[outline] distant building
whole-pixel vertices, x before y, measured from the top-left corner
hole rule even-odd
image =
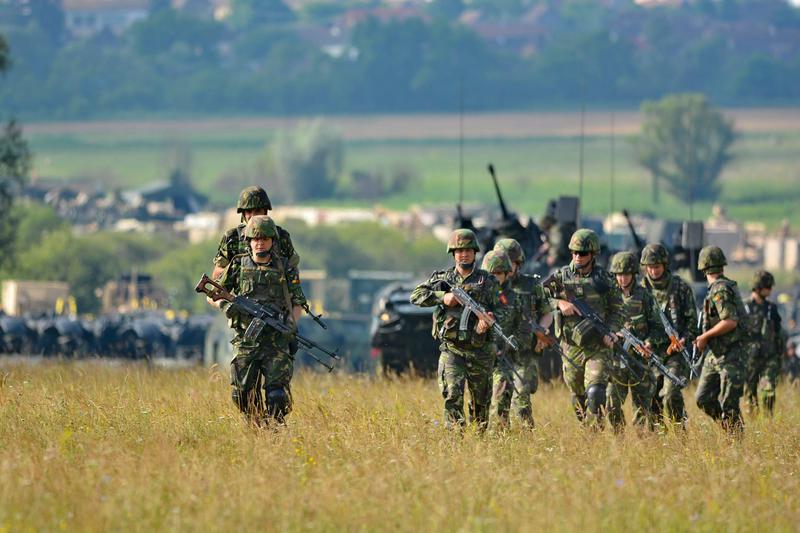
[[[88,37],[107,30],[118,35],[121,34],[137,21],[145,19],[148,14],[149,0],[63,0],[63,7],[66,28],[74,35],[81,37]]]

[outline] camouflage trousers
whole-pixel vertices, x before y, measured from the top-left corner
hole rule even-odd
[[[780,372],[781,359],[779,354],[766,355],[757,347],[751,347],[748,361],[745,385],[745,395],[753,411],[762,406],[769,415],[773,412],[775,402],[777,382]]]
[[[742,426],[742,419],[739,403],[742,395],[745,378],[745,355],[744,347],[739,345],[733,345],[726,354],[719,356],[710,351],[706,354],[696,393],[697,406],[713,419],[718,421],[729,431],[740,430]]]
[[[655,422],[664,424],[668,421],[681,426],[687,418],[682,389],[666,378],[657,370],[653,368],[652,373],[657,394],[652,395],[651,411]],[[680,378],[688,379],[689,372],[686,364],[680,354],[671,354],[666,357],[664,364],[672,374]]]
[[[605,406],[605,396],[608,379],[608,367],[610,359],[610,351],[604,347],[598,347],[590,350],[562,343],[562,349],[565,355],[571,362],[563,361],[563,375],[565,383],[572,393],[572,401],[575,412],[578,419],[588,425],[602,425]]]
[[[466,423],[464,411],[464,397],[467,387],[470,393],[470,400],[468,404],[469,420],[477,424],[479,429],[484,430],[488,423],[488,418],[491,395],[491,379],[494,362],[494,355],[491,350],[486,349],[473,352],[459,353],[452,351],[442,351],[440,355],[437,374],[439,387],[444,400],[444,418],[446,427],[463,427]]]
[[[292,408],[292,399],[290,385],[293,373],[294,358],[285,347],[268,346],[234,340],[234,356],[231,362],[231,371],[232,399],[242,412],[255,421],[261,423],[272,417],[281,423]]]
[[[498,359],[495,363],[493,378],[490,418],[501,426],[507,426],[509,422],[509,415],[511,411],[523,427],[533,427],[534,423],[532,412],[531,396],[538,386],[538,358],[530,352],[509,356],[510,365],[506,365]]]
[[[630,390],[633,409],[633,422],[635,426],[652,430],[655,427],[651,409],[656,390],[655,380],[649,370],[623,368],[618,364],[613,364],[609,373],[609,382],[607,388],[607,401],[606,406],[609,420],[616,432],[622,430],[626,424],[623,409],[624,404]]]

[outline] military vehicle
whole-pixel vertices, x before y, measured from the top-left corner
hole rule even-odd
[[[438,343],[431,337],[432,320],[434,307],[422,308],[409,303],[409,297],[416,284],[396,283],[386,287],[376,295],[370,327],[371,356],[375,359],[379,368],[384,374],[412,372],[420,375],[431,376],[436,372],[439,352]]]

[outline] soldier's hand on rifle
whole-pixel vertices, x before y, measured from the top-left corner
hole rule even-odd
[[[703,336],[702,334],[695,339],[694,344],[697,348],[697,350],[701,353],[704,351],[707,346],[708,342],[708,339]]]
[[[547,344],[537,337],[536,339],[536,343],[534,349],[535,352],[541,352],[546,348],[548,344]]]
[[[451,307],[455,307],[459,305],[460,305],[460,303],[457,299],[453,293],[447,292],[443,297],[443,302],[445,306]]]
[[[222,300],[215,301],[210,297],[206,296],[208,297],[206,299],[209,304],[217,308],[221,308],[220,307]]]
[[[671,354],[679,352],[684,349],[686,342],[686,338],[680,338],[676,343],[671,343],[667,350],[667,354],[671,355]]]
[[[559,309],[564,316],[580,316],[580,312],[573,304],[566,300],[557,300],[557,304]]]
[[[612,348],[619,338],[616,333],[610,333],[610,334],[603,337],[603,342],[606,347],[611,348]]]
[[[488,312],[487,315],[491,318],[491,322],[483,319],[479,320],[475,331],[479,334],[483,334],[487,332],[491,327],[494,322],[494,316],[492,312]]]

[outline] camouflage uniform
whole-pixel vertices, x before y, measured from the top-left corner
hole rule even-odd
[[[757,409],[761,404],[770,415],[775,403],[777,379],[781,370],[781,358],[786,344],[781,325],[781,318],[774,303],[764,299],[759,304],[752,295],[745,303],[748,327],[748,359],[746,379],[746,396],[752,409]],[[774,280],[770,274],[765,272],[757,272],[753,285],[753,291],[773,286]]]
[[[464,405],[465,384],[469,389],[471,398],[468,406],[471,420],[476,422],[481,429],[487,425],[490,400],[491,376],[495,358],[490,330],[480,335],[476,330],[478,320],[471,312],[464,330],[460,329],[460,321],[464,310],[462,306],[449,307],[444,305],[443,299],[448,290],[439,283],[443,281],[452,286],[459,286],[488,311],[493,311],[499,306],[499,285],[492,275],[476,267],[463,279],[455,267],[446,270],[434,272],[430,279],[416,287],[410,297],[411,303],[423,307],[436,306],[433,318],[433,337],[441,342],[439,363],[437,373],[439,386],[444,400],[444,412],[445,422],[448,427],[465,424]],[[477,239],[471,230],[455,230],[448,243],[448,253],[459,248],[478,249]]]
[[[743,427],[739,402],[742,395],[745,376],[746,354],[744,321],[746,312],[735,282],[721,275],[714,281],[709,283],[709,289],[703,304],[702,333],[706,332],[723,320],[729,319],[737,322],[737,327],[725,334],[709,339],[704,362],[696,393],[697,406],[715,420],[720,421],[724,427],[730,431],[739,430]],[[717,247],[710,246],[701,250],[698,266],[705,274],[722,272],[722,268],[726,263],[722,251]]]
[[[666,267],[668,263],[667,251],[661,244],[647,246],[643,251],[641,265],[663,264],[665,268],[664,274],[656,281],[644,275],[642,286],[649,290],[655,299],[656,303],[678,333],[681,338],[685,338],[685,346],[690,347],[698,333],[698,323],[696,303],[692,289],[680,276],[672,274]],[[654,369],[653,375],[656,380],[657,395],[654,395],[651,410],[656,421],[667,417],[674,422],[681,423],[687,418],[682,390]],[[688,379],[689,371],[682,355],[678,352],[665,355],[664,363],[675,376]]]
[[[530,402],[530,381],[524,373],[529,365],[521,353],[530,351],[531,332],[525,329],[522,301],[512,288],[510,279],[500,285],[498,296],[499,304],[495,311],[495,316],[499,325],[507,336],[513,335],[520,349],[516,351],[510,349],[502,339],[495,339],[493,350],[499,355],[502,351],[506,356],[505,360],[496,359],[494,367],[490,418],[504,426],[508,425],[509,413],[512,409],[516,417],[524,425],[533,426],[532,408]],[[492,250],[486,254],[483,261],[483,269],[493,274],[496,272],[511,273],[512,266],[508,255],[501,251]]]
[[[623,407],[630,389],[632,398],[634,421],[635,426],[653,428],[653,420],[651,412],[651,403],[656,390],[654,376],[649,372],[625,367],[615,358],[611,364],[610,379],[607,389],[607,406],[609,420],[617,431],[625,426]],[[662,326],[654,308],[654,300],[650,293],[636,283],[635,274],[639,268],[634,253],[622,252],[614,256],[610,271],[614,274],[621,273],[634,275],[629,295],[622,294],[626,327],[639,339],[650,344],[654,349],[666,343]],[[637,358],[646,365],[639,354],[631,349],[628,353],[631,358]]]
[[[543,289],[536,276],[523,274],[519,270],[510,278],[510,285],[522,305],[523,320],[518,331],[511,330],[506,333],[513,333],[520,343],[520,350],[515,356],[521,366],[517,371],[524,381],[522,387],[517,386],[518,394],[514,395],[512,402],[518,401],[513,407],[520,417],[533,425],[532,408],[530,396],[537,392],[539,381],[539,363],[543,352],[535,350],[536,339],[530,326],[530,322],[537,321],[550,312],[548,300],[545,295]],[[525,260],[524,252],[518,242],[512,239],[502,239],[495,244],[495,251],[506,251],[512,261],[521,265]]]
[[[245,236],[246,223],[242,214],[242,223],[226,231],[219,244],[218,249],[213,261],[216,266],[224,268],[230,264],[233,257],[243,254],[249,254],[250,252]],[[271,203],[265,191],[260,187],[248,187],[241,192],[237,207],[237,212],[241,213],[245,210],[256,209],[272,209]],[[299,263],[299,256],[293,246],[289,232],[279,226],[276,226],[277,236],[275,244],[280,255],[287,258],[289,267],[296,270]]]
[[[565,356],[575,363],[579,370],[566,362],[563,366],[564,379],[572,394],[572,402],[578,419],[590,424],[601,422],[606,400],[606,391],[611,353],[590,321],[579,316],[565,316],[558,309],[554,301],[556,335],[561,339]],[[572,261],[568,266],[563,267],[551,275],[558,283],[568,289],[578,298],[587,302],[613,332],[622,328],[624,318],[622,296],[613,276],[594,263],[590,274],[583,276]],[[581,229],[574,234],[570,244],[570,250],[599,252],[599,240],[593,231]],[[550,298],[559,299],[564,297],[546,285]]]
[[[280,422],[291,411],[292,403],[290,383],[292,377],[294,356],[289,344],[293,339],[266,326],[257,339],[246,340],[243,335],[253,318],[238,311],[234,305],[224,302],[221,307],[229,319],[229,325],[237,332],[232,342],[234,349],[234,355],[231,366],[232,399],[239,408],[259,422],[264,419],[263,402],[258,385],[263,386],[266,400],[266,414]],[[255,262],[250,253],[235,256],[219,282],[228,290],[237,295],[246,296],[262,304],[270,304],[290,316],[293,307],[306,303],[296,270],[290,269],[287,259],[277,254],[272,254],[269,262],[265,264]],[[248,224],[246,235],[252,237],[276,235],[274,222],[266,216],[253,216]]]

